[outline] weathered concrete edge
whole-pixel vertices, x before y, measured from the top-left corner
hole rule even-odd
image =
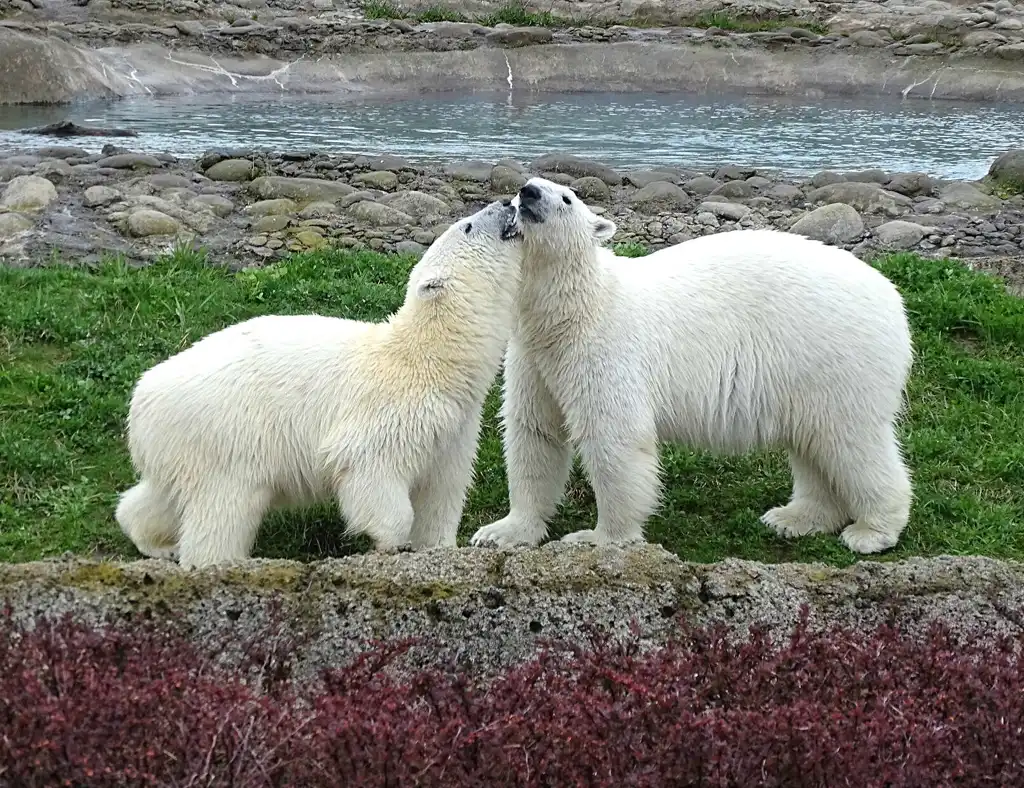
[[[554,543],[534,550],[442,549],[403,555],[368,554],[308,563],[255,559],[233,567],[187,572],[161,561],[110,563],[80,560],[0,564],[0,604],[9,606],[15,620],[27,623],[64,614],[89,623],[117,622],[139,614],[231,659],[232,648],[243,641],[266,637],[282,623],[297,640],[296,676],[309,678],[325,667],[343,665],[375,639],[422,638],[402,662],[406,667],[454,665],[482,677],[529,658],[551,640],[585,645],[594,625],[619,637],[635,626],[645,646],[663,643],[678,631],[680,617],[698,625],[722,623],[741,634],[753,623],[763,623],[782,636],[790,631],[807,604],[813,628],[840,625],[863,629],[894,622],[916,637],[940,620],[960,634],[981,639],[1020,632],[1024,623],[1024,564],[977,557],[944,557],[898,561],[864,561],[844,569],[818,564],[767,564],[731,559],[715,564],[687,563],[654,544],[627,549]]]
[[[814,98],[826,96],[882,96],[1024,103],[1024,65],[995,59],[900,56],[873,50],[832,50],[801,48],[786,50],[643,42],[538,45],[512,49],[480,48],[465,51],[353,53],[301,58],[288,62],[260,56],[240,58],[218,57],[146,44],[90,50],[53,38],[42,38],[12,31],[0,31],[0,56],[8,46],[20,58],[14,66],[45,65],[36,82],[44,94],[30,96],[24,80],[5,86],[0,78],[0,103],[31,101],[64,101],[105,98],[251,92],[357,94],[411,93],[433,91],[509,90],[509,77],[514,91],[607,91],[671,90],[695,93],[743,93]]]

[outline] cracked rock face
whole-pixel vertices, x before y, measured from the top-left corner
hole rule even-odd
[[[696,625],[723,624],[740,636],[752,623],[768,626],[773,637],[786,638],[807,605],[813,629],[840,625],[864,630],[891,622],[912,636],[924,635],[932,621],[943,621],[957,633],[985,639],[1019,631],[1024,614],[1024,565],[972,557],[945,557],[881,563],[865,561],[844,569],[813,564],[768,565],[732,559],[713,565],[684,563],[658,546],[647,545],[625,549],[554,543],[531,550],[443,549],[400,555],[367,554],[306,564],[279,560],[251,560],[237,566],[189,573],[168,562],[150,560],[120,564],[60,560],[0,566],[0,596],[19,622],[66,614],[94,624],[139,613],[232,658],[231,646],[282,620],[299,642],[298,677],[310,677],[323,667],[344,664],[376,638],[421,638],[402,664],[413,668],[450,662],[482,678],[531,657],[552,640],[585,646],[594,627],[622,637],[634,625],[647,648],[665,642],[678,632],[680,619]]]

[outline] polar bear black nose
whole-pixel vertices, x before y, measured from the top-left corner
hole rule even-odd
[[[532,184],[526,184],[520,190],[519,195],[521,200],[535,201],[541,199],[541,193],[538,187]]]

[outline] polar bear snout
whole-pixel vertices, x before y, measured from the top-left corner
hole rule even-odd
[[[543,205],[544,195],[540,188],[531,182],[527,182],[520,190],[514,203],[518,203],[518,216],[524,220],[536,223],[543,223],[545,214]]]

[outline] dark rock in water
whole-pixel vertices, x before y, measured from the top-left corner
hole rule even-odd
[[[49,125],[35,128],[19,130],[24,134],[31,134],[58,137],[86,136],[91,137],[136,137],[139,133],[126,129],[111,129],[82,126],[69,121],[63,121]]]

